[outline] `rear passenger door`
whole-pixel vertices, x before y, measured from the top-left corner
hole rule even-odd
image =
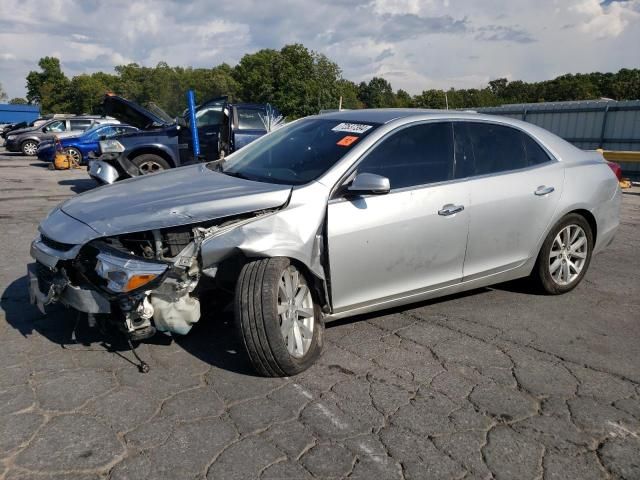
[[[377,301],[391,300],[456,283],[461,280],[468,225],[467,210],[468,196],[465,181],[458,182],[453,179],[453,126],[448,122],[411,125],[393,132],[379,142],[358,164],[354,173],[371,173],[387,177],[390,181],[391,192],[381,195],[351,196],[340,190],[328,204],[328,236],[332,299],[334,310],[339,312]]]
[[[456,177],[467,179],[470,197],[468,209],[469,219],[469,235],[463,273],[465,281],[508,270],[521,265],[537,253],[537,246],[557,207],[562,191],[565,170],[528,134],[513,127],[486,122],[461,122],[454,122],[456,157]]]

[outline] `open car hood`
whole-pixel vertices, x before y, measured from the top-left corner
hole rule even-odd
[[[72,198],[60,206],[63,212],[87,225],[102,236],[114,235],[191,224],[283,206],[290,196],[291,186],[251,181],[230,176],[208,169],[205,164],[173,169],[157,174],[137,177],[83,193]]]
[[[103,111],[106,116],[110,116],[125,124],[128,124],[142,130],[167,125],[173,123],[170,116],[163,111],[159,107],[154,106],[155,113],[135,103],[115,95],[105,95],[103,102]]]

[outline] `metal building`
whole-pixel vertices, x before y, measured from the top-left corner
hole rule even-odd
[[[29,105],[0,104],[0,124],[26,122],[28,123],[40,117],[40,110],[39,106]]]
[[[587,150],[601,148],[605,150],[628,151],[640,151],[640,100],[628,101],[602,101],[582,101],[503,105],[498,107],[477,108],[478,112],[505,116],[522,120],[538,125],[560,136],[580,148]]]

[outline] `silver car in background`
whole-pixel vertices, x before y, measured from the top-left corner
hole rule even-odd
[[[160,331],[171,335],[186,334],[201,317],[200,300],[214,298],[233,303],[238,330],[253,366],[263,376],[291,376],[309,367],[321,352],[324,322],[530,276],[549,294],[566,293],[585,276],[592,256],[611,242],[617,229],[621,195],[615,175],[599,155],[580,150],[541,128],[511,119],[467,113],[415,110],[363,110],[339,112],[301,119],[263,137],[219,163],[195,165],[117,183],[78,195],[59,206],[42,222],[31,251],[36,263],[29,265],[31,299],[41,308],[55,301],[89,314],[89,319],[120,330],[131,339],[142,339]]]

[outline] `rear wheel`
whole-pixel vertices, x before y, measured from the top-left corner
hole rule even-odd
[[[139,170],[142,175],[157,173],[170,168],[169,163],[163,158],[157,155],[153,154],[143,154],[134,158],[132,162]]]
[[[323,341],[323,324],[321,311],[314,299],[303,272],[290,262],[289,258],[277,257],[252,261],[244,266],[237,282],[235,298],[235,320],[250,361],[258,373],[265,376],[291,376],[308,369],[320,355]]]
[[[547,293],[554,294],[566,293],[576,287],[584,277],[589,267],[593,248],[593,234],[590,226],[584,217],[578,214],[569,214],[559,221],[549,233],[540,251],[534,271],[535,276],[542,287]]]
[[[29,156],[35,156],[37,153],[38,146],[37,142],[36,142],[32,140],[25,140],[21,145],[21,149],[23,154]]]

